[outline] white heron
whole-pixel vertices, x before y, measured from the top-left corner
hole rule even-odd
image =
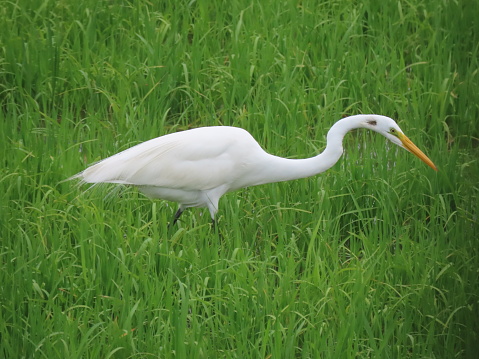
[[[356,115],[341,119],[332,126],[327,135],[327,144],[325,150],[317,156],[304,159],[288,159],[275,156],[265,152],[249,132],[241,128],[224,126],[203,127],[165,135],[139,144],[94,164],[71,178],[78,178],[87,183],[116,183],[136,186],[148,197],[162,199],[179,203],[179,207],[173,219],[174,224],[187,207],[207,207],[214,222],[219,200],[225,193],[251,186],[297,179],[312,176],[328,170],[337,162],[343,153],[342,141],[348,131],[359,128],[366,128],[379,133],[395,144],[411,152],[437,172],[436,166],[402,131],[393,119],[379,115]]]

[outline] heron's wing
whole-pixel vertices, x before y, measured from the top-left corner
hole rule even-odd
[[[168,188],[192,190],[205,190],[217,187],[232,182],[239,173],[250,153],[260,147],[248,132],[238,128],[224,127],[210,127],[170,134],[147,141],[101,161],[77,175],[86,182],[97,183],[101,182],[156,186]]]

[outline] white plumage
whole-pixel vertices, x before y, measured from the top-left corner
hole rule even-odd
[[[402,132],[394,120],[381,115],[358,115],[345,118],[335,123],[328,133],[326,150],[315,157],[304,159],[286,159],[268,154],[245,129],[225,126],[205,127],[165,135],[142,143],[94,164],[71,178],[79,178],[86,183],[117,183],[137,186],[143,193],[152,198],[159,198],[180,203],[174,219],[175,222],[186,207],[208,207],[213,221],[218,208],[218,201],[223,194],[241,188],[268,183],[284,181],[307,177],[326,171],[336,163],[343,153],[342,142],[344,135],[349,131],[356,128],[367,128],[382,134],[394,143],[412,152],[432,168],[436,170],[434,165]]]

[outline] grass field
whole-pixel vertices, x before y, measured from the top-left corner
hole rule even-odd
[[[17,1],[3,1],[0,7],[0,148],[3,164],[0,169],[0,358],[476,358],[479,347],[479,232],[478,228],[479,178],[479,26],[477,1],[351,1],[137,1]],[[219,236],[211,230],[207,211],[190,209],[170,234],[166,228],[177,206],[163,201],[151,201],[133,189],[105,185],[89,190],[64,180],[94,162],[140,142],[164,134],[206,125],[230,125],[247,128],[269,153],[291,158],[310,157],[324,149],[326,132],[337,119],[359,113],[377,113],[395,118],[404,131],[438,165],[437,173],[405,151],[387,144],[383,137],[362,130],[345,137],[345,155],[331,170],[313,178],[249,188],[224,196],[217,216]]]

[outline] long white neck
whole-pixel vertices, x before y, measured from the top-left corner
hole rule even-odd
[[[325,150],[315,157],[304,159],[287,159],[271,155],[269,155],[268,164],[261,170],[262,174],[258,184],[287,181],[312,176],[323,172],[329,169],[339,160],[343,153],[343,148],[342,144],[344,136],[352,129],[364,127],[364,123],[368,115],[358,115],[345,118],[337,122],[332,126],[327,135],[327,144]]]

